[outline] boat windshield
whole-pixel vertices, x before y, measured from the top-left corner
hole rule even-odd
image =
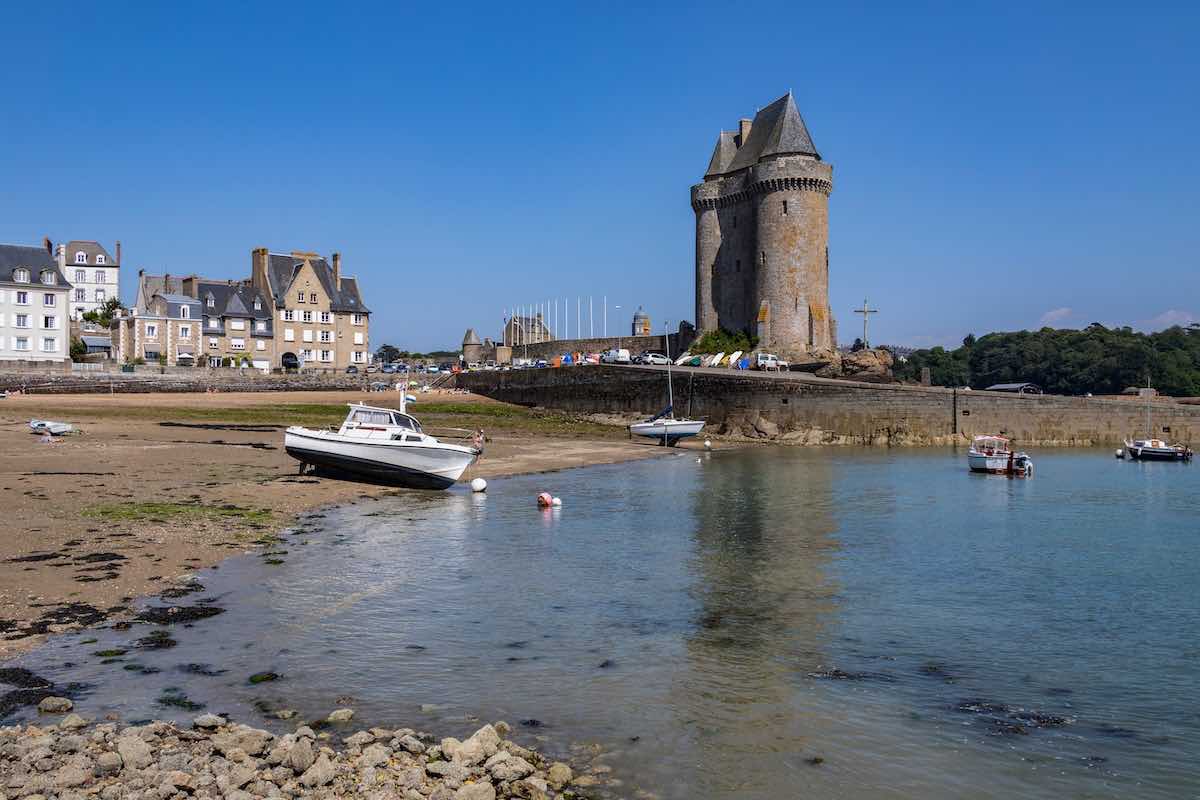
[[[421,432],[421,428],[416,419],[404,414],[397,413],[393,415],[395,426],[409,429],[417,432]]]

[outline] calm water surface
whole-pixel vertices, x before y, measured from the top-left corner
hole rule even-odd
[[[356,726],[412,724],[451,735],[470,731],[470,718],[541,721],[523,731],[553,749],[578,741],[604,744],[625,796],[645,787],[665,798],[874,797],[1176,798],[1200,796],[1200,466],[1117,462],[1108,451],[1041,451],[1031,481],[968,475],[963,452],[758,449],[705,455],[682,453],[651,461],[494,481],[488,494],[410,494],[328,512],[285,538],[279,565],[258,556],[236,558],[201,578],[228,613],[173,631],[177,648],[132,653],[106,666],[92,652],[143,637],[150,627],[61,638],[24,659],[27,665],[56,679],[92,686],[77,706],[90,715],[115,711],[127,718],[192,714],[156,704],[166,686],[181,687],[192,700],[253,722],[255,700],[323,717],[342,695],[355,697]],[[563,509],[539,512],[532,501],[541,489],[564,497]],[[284,675],[278,682],[250,686],[246,677],[266,669]],[[185,663],[209,664],[224,674],[201,677],[179,669]],[[123,669],[131,660],[162,671],[139,676]]]

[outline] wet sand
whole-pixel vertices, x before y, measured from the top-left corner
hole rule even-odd
[[[297,392],[265,394],[15,396],[0,401],[0,497],[5,516],[0,537],[0,661],[37,643],[43,634],[76,629],[126,614],[135,598],[167,591],[188,571],[217,564],[225,557],[271,544],[273,532],[292,524],[298,514],[323,506],[406,490],[317,475],[298,476],[297,463],[282,450],[283,426],[308,420],[315,424],[340,420],[346,402],[365,400],[375,405],[396,406],[395,394],[352,392]],[[434,434],[433,423],[485,429],[489,438],[484,455],[463,479],[537,472],[650,457],[663,449],[628,441],[622,428],[541,415],[476,396],[428,392],[412,410]],[[74,423],[83,433],[45,441],[27,428],[30,418],[49,418]],[[441,409],[427,419],[420,406]]]

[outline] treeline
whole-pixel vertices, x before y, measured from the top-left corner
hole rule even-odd
[[[951,351],[941,347],[919,350],[894,366],[897,379],[918,382],[923,367],[929,367],[933,385],[981,388],[1000,383],[1032,382],[1048,393],[1071,395],[1120,393],[1128,387],[1145,386],[1147,378],[1160,393],[1173,396],[1200,396],[1200,323],[1147,334],[1126,327],[1110,329],[1096,322],[1082,330],[1044,328],[1040,330],[988,334],[977,339],[972,334],[965,338],[962,346]]]

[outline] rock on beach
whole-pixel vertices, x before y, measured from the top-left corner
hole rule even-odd
[[[432,736],[409,729],[373,728],[346,736],[338,747],[328,731],[318,736],[307,725],[280,735],[208,714],[197,717],[188,728],[161,721],[124,727],[112,722],[94,723],[72,714],[59,724],[0,727],[0,799],[35,798],[126,800],[133,797],[160,800],[246,800],[307,797],[418,800],[568,800],[578,788],[602,781],[591,774],[575,778],[571,767],[504,738],[497,729],[509,733],[508,725],[484,725],[464,740],[446,738],[435,744]]]

